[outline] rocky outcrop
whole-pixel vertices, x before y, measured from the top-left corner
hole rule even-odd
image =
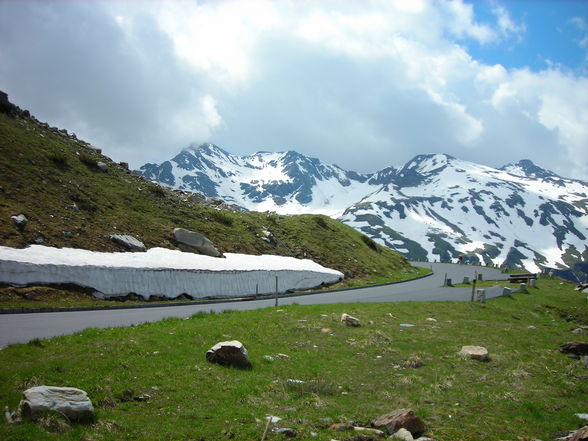
[[[36,419],[48,412],[56,412],[66,416],[71,421],[90,421],[94,419],[94,409],[92,404],[85,391],[72,387],[38,386],[24,390],[21,403],[23,415],[32,419]]]
[[[217,250],[212,242],[202,234],[182,228],[174,228],[174,236],[181,251],[205,255],[213,257],[221,257],[221,253]]]
[[[28,222],[28,220],[24,214],[18,214],[20,215],[11,216],[11,218],[14,222],[18,229],[22,231],[26,226]]]
[[[111,240],[122,246],[130,251],[137,252],[142,252],[147,250],[145,246],[140,240],[130,235],[126,235],[116,234],[110,236]]]
[[[413,437],[417,437],[421,435],[425,432],[425,426],[423,421],[415,415],[412,409],[398,409],[390,413],[381,416],[374,420],[372,424],[374,428],[382,430],[391,435],[395,433],[400,429],[403,428],[409,431]]]
[[[466,358],[469,358],[481,361],[486,361],[488,358],[488,351],[486,348],[479,346],[463,346],[458,354]]]
[[[340,321],[346,325],[352,327],[359,327],[360,325],[360,320],[346,313],[343,313],[341,317]]]
[[[216,344],[206,352],[206,357],[207,361],[225,366],[231,366],[244,369],[252,367],[247,350],[241,342],[237,341],[224,341]]]

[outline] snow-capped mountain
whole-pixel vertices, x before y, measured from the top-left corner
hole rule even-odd
[[[159,164],[144,164],[139,171],[145,177],[171,187],[201,193],[208,197],[217,197],[229,203],[236,204],[250,210],[265,211],[275,211],[281,214],[318,213],[337,217],[349,206],[378,188],[375,175],[364,175],[342,169],[335,165],[325,165],[315,158],[311,158],[292,151],[275,153],[271,152],[258,152],[248,156],[239,156],[233,155],[212,144],[204,144],[199,146],[193,145],[185,149],[172,159]]]
[[[340,220],[351,225],[380,242],[414,259],[436,259],[447,262],[462,252],[471,261],[522,268],[537,272],[543,267],[563,269],[588,260],[588,183],[562,178],[525,160],[504,167],[500,170],[456,159],[447,155],[419,155],[399,170],[394,180],[347,209]]]
[[[191,146],[172,159],[161,164],[145,164],[139,171],[146,177],[171,187],[198,192],[256,211],[272,210],[282,214],[319,213],[338,218],[381,243],[402,253],[411,259],[448,261],[463,253],[470,262],[505,265],[535,271],[545,267],[579,271],[588,275],[588,183],[563,178],[526,160],[497,169],[461,160],[442,154],[417,156],[400,168],[389,167],[373,174],[358,174],[291,151],[279,153],[259,152],[249,156],[234,156],[211,144]]]

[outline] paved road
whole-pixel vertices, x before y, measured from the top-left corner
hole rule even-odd
[[[77,332],[87,328],[98,328],[117,327],[161,320],[167,317],[188,317],[200,311],[248,310],[274,306],[274,299],[182,306],[168,306],[152,308],[40,313],[0,315],[0,348],[16,343],[25,343],[36,338],[47,338]],[[279,305],[296,303],[300,305],[362,302],[429,301],[465,301],[470,299],[472,288],[442,288],[445,274],[456,283],[462,281],[464,276],[468,276],[472,281],[476,274],[483,274],[484,280],[502,280],[507,278],[497,269],[475,266],[434,263],[414,263],[414,265],[433,268],[433,276],[398,284],[280,298]],[[487,298],[495,297],[501,294],[501,290],[486,289]]]

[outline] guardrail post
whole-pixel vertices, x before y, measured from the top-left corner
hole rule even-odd
[[[276,284],[275,293],[275,305],[277,308],[278,304],[278,276],[276,276],[275,279]]]
[[[476,278],[474,278],[472,287],[471,296],[471,300],[469,301],[473,302],[474,301],[474,297],[476,286]]]

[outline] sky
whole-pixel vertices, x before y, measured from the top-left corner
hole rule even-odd
[[[373,172],[389,166],[401,166],[417,154],[444,153],[466,160],[497,167],[526,158],[563,176],[588,181],[588,0],[437,1],[417,0],[221,0],[192,1],[42,0],[0,0],[0,89],[8,93],[10,100],[45,122],[66,129],[103,150],[106,155],[137,168],[147,162],[164,162],[192,143],[211,142],[234,154],[246,155],[259,151],[296,151],[357,172]]]

